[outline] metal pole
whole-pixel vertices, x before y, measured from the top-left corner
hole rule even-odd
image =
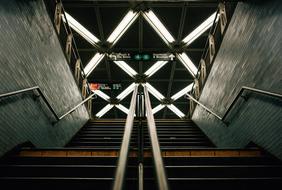
[[[147,115],[147,122],[150,138],[152,149],[153,156],[155,168],[156,170],[158,184],[159,190],[167,190],[169,189],[166,175],[162,158],[158,139],[157,134],[155,122],[152,111],[149,95],[148,90],[146,86],[144,86],[145,104]]]
[[[136,104],[136,100],[138,85],[136,85],[132,95],[130,107],[128,115],[126,121],[124,133],[121,147],[119,157],[118,163],[115,175],[115,179],[113,187],[113,190],[122,190],[123,186],[124,179],[126,167],[127,165],[127,161],[129,149],[131,135],[133,127],[134,120],[134,116]]]
[[[138,190],[143,190],[144,188],[144,184],[143,186],[144,183],[143,178],[144,180],[143,175],[143,164],[141,163],[139,163],[138,172],[139,170],[138,175],[138,179],[139,177],[138,184]]]

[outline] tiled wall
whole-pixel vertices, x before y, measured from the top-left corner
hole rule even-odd
[[[280,0],[273,0],[269,1],[251,1],[238,4],[222,44],[200,98],[200,101],[220,115],[223,116],[229,106],[242,86],[248,86],[282,94],[282,4]],[[213,116],[208,113],[198,106],[195,111],[192,118],[212,140],[219,147],[231,147],[242,148],[252,141],[261,147],[267,150],[271,153],[282,159],[282,100],[270,98],[265,96],[251,94],[247,102],[240,99],[228,119],[230,124],[227,128]]]
[[[42,0],[29,0],[25,1],[11,0],[9,1],[0,1],[0,94],[25,88],[35,86],[39,86],[44,93],[58,115],[62,114],[77,104],[82,101],[81,93],[76,84],[63,52],[51,21],[48,15]],[[89,118],[86,108],[82,106],[77,110],[55,125],[50,122],[55,120],[51,113],[40,99],[34,100],[31,92],[13,97],[5,98],[0,100],[0,155],[1,155],[16,145],[26,141],[30,141],[38,147],[57,147],[64,146],[67,141],[78,131]]]

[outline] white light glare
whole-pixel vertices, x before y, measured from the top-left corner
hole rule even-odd
[[[116,64],[128,74],[132,77],[133,77],[138,74],[137,73],[137,72],[129,66],[126,62],[122,61],[114,61]]]
[[[104,58],[105,54],[96,53],[90,61],[86,66],[84,69],[84,74],[85,72],[86,76],[89,76],[90,74],[97,66],[101,61]]]
[[[165,107],[165,105],[161,104],[152,109],[152,113],[154,114],[160,111],[161,110]]]
[[[93,92],[103,99],[107,101],[111,100],[110,99],[110,97],[108,95],[103,92],[99,90],[92,90]]]
[[[179,117],[181,118],[185,117],[185,114],[183,113],[176,107],[172,104],[166,106]]]
[[[174,101],[178,99],[186,94],[192,90],[193,84],[192,82],[191,84],[190,84],[186,87],[171,97],[172,100]]]
[[[116,107],[122,111],[126,114],[130,113],[129,112],[129,109],[128,109],[122,105],[120,104],[114,106]]]
[[[181,41],[184,43],[185,43],[186,46],[190,45],[193,41],[194,41],[200,36],[213,25],[214,20],[216,16],[216,12],[214,13],[200,25],[195,29]],[[219,17],[217,17],[216,22],[217,22]]]
[[[96,37],[89,31],[84,27],[70,15],[66,12],[65,12],[66,18],[70,27],[73,29],[85,39],[91,44],[93,45],[97,45],[98,41],[99,42],[101,41]],[[65,18],[63,15],[62,17],[64,22],[66,22]]]
[[[96,114],[96,117],[100,118],[101,117],[105,114],[112,108],[113,108],[114,105],[109,104],[107,105],[101,110]]]
[[[148,77],[152,76],[152,75],[165,65],[168,61],[157,61],[154,65],[147,70],[144,74]]]
[[[117,98],[120,102],[122,100],[132,92],[137,84],[133,83],[129,86],[117,96]]]
[[[186,53],[182,52],[184,53],[179,54],[177,53],[176,55],[177,57],[187,69],[192,75],[194,77],[195,77],[197,73],[197,69],[196,67]]]
[[[173,43],[175,40],[168,30],[165,27],[154,13],[152,10],[148,10],[150,11],[142,12],[142,14],[144,17],[148,22],[160,36],[167,44],[169,43]]]
[[[122,20],[119,24],[114,30],[109,37],[108,36],[107,42],[111,43],[113,46],[116,43],[125,32],[133,23],[137,18],[139,16],[139,12],[133,12],[131,9]]]
[[[147,87],[149,92],[155,97],[159,100],[161,101],[161,100],[165,98],[161,93],[148,83],[145,83],[145,84]]]

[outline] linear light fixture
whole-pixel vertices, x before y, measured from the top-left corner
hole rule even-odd
[[[165,42],[165,43],[169,44],[174,42],[175,40],[174,38],[166,28],[161,22],[158,18],[154,13],[152,10],[147,10],[149,11],[142,12],[143,17],[144,17],[153,28]]]
[[[190,84],[186,87],[172,96],[171,99],[174,101],[185,95],[187,93],[191,91],[193,86],[193,83]]]
[[[128,109],[124,106],[120,104],[118,104],[114,106],[116,107],[122,111],[126,114],[130,113],[129,112],[129,109]]]
[[[177,53],[176,56],[187,69],[191,74],[194,77],[194,79],[197,73],[197,69],[196,67],[188,56],[185,52],[181,53]]]
[[[125,16],[122,20],[118,25],[107,39],[107,42],[111,43],[113,46],[116,43],[129,27],[132,25],[139,15],[139,12],[135,12],[131,10],[125,15]]]
[[[183,113],[176,107],[172,104],[166,106],[179,117],[181,118],[185,117],[185,114]]]
[[[103,99],[107,101],[111,100],[110,99],[110,97],[108,95],[103,92],[99,90],[92,90],[93,92]]]
[[[130,85],[117,96],[117,98],[120,102],[122,100],[132,92],[137,84],[133,83]]]
[[[165,98],[161,93],[148,83],[145,83],[145,84],[147,87],[149,92],[160,101],[164,99]]]
[[[98,43],[101,41],[96,37],[89,31],[84,27],[70,15],[66,12],[65,11],[66,18],[70,27],[74,30],[79,34],[86,40],[91,44],[95,46],[97,46],[97,42]],[[66,22],[64,15],[63,18],[62,16],[64,22]]]
[[[86,66],[84,69],[84,74],[85,72],[86,76],[89,76],[91,73],[97,66],[101,61],[104,58],[105,54],[98,53],[97,52]]]
[[[114,61],[114,63],[115,63],[123,70],[129,75],[130,75],[133,79],[136,74],[137,76],[137,72],[129,66],[126,62],[122,61]]]
[[[144,74],[148,77],[152,76],[152,75],[165,65],[168,61],[157,61],[154,65],[147,70]]]
[[[105,107],[96,114],[96,117],[100,118],[101,117],[105,114],[112,108],[115,106],[110,104],[109,104],[108,103]]]
[[[216,16],[216,12],[214,13],[207,19],[195,29],[182,40],[183,44],[184,42],[187,47],[189,45],[205,32],[207,30],[212,26]],[[217,17],[216,22],[218,21],[219,17]]]
[[[165,105],[161,104],[152,109],[152,113],[154,114],[160,111],[161,110],[165,107]]]

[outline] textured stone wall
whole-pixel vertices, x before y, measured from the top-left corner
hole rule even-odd
[[[81,101],[82,101],[81,93],[76,84],[63,52],[51,21],[42,0],[30,0],[24,1],[10,0],[8,1],[0,1],[0,94],[25,88],[35,86],[39,86],[46,95],[48,100],[58,115],[61,115]],[[46,107],[41,98],[34,100],[31,92],[24,94],[2,99],[0,101],[0,155],[1,155],[16,145],[26,141],[30,141],[38,147],[57,147],[64,146],[67,141],[78,131],[89,118],[86,108],[82,106],[77,110],[55,125],[50,124],[54,119],[51,113]]]
[[[200,101],[222,116],[223,116],[229,106],[242,86],[248,86],[282,94],[282,4],[280,0],[272,0],[270,1],[254,1],[239,3],[233,16],[216,59],[201,96]],[[235,108],[229,116],[228,120],[230,124],[227,128],[214,117],[198,106],[195,111],[192,118],[214,142],[219,147],[231,147],[242,148],[252,141],[261,147],[267,150],[271,153],[282,159],[282,101],[264,96],[253,94],[249,94],[249,98],[247,102],[241,99],[237,102]]]

